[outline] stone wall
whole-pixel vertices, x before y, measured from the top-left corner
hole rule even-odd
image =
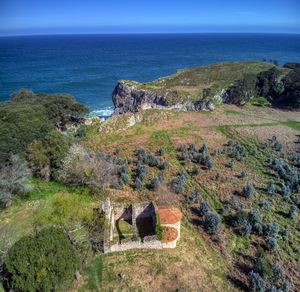
[[[157,206],[153,203],[149,203],[133,204],[127,207],[123,205],[111,204],[109,200],[108,200],[102,204],[101,211],[106,217],[107,225],[105,232],[104,249],[104,253],[111,252],[122,251],[132,249],[153,249],[174,248],[176,247],[176,243],[180,236],[175,240],[171,242],[167,243],[163,243],[157,239],[157,235],[146,236],[142,239],[137,236],[137,232],[136,221],[137,218],[152,218],[153,224],[156,225]],[[121,219],[132,221],[133,235],[134,240],[127,242],[120,243],[116,243],[112,244],[115,226],[115,221]],[[178,230],[178,235],[180,231],[180,222],[169,226],[177,228]]]

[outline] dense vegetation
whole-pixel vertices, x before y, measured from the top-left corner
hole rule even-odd
[[[72,282],[75,272],[79,267],[79,259],[74,249],[64,231],[59,228],[51,227],[38,232],[35,235],[23,237],[10,248],[4,262],[4,283],[6,288],[16,291],[64,291]]]
[[[40,93],[36,94],[25,89],[21,89],[19,92],[12,94],[12,99],[8,102],[4,102],[0,103],[0,164],[5,163],[11,154],[24,154],[28,145],[33,142],[43,139],[52,131],[56,129],[65,129],[66,125],[74,118],[78,118],[82,115],[87,113],[88,109],[75,101],[74,97],[66,94],[44,94]]]

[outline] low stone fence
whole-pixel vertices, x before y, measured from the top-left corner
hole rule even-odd
[[[147,239],[146,236],[143,241],[141,239],[135,240],[137,241],[132,241],[119,244],[114,244],[107,248],[106,252],[110,252],[123,251],[133,249],[160,249],[164,248],[164,244],[160,241],[156,239],[150,239],[152,238]]]

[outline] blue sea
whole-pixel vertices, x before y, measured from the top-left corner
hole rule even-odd
[[[0,100],[8,100],[11,93],[25,87],[37,92],[65,92],[73,95],[90,108],[94,115],[109,115],[113,109],[111,98],[111,92],[119,79],[129,79],[144,82],[174,73],[180,69],[192,66],[198,66],[227,61],[274,59],[278,60],[280,64],[291,61],[300,63],[300,35],[264,34],[148,34],[141,35],[133,34],[131,35],[72,35],[5,37],[0,38]]]

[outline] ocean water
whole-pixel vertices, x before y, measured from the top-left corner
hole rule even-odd
[[[80,101],[84,103],[92,110],[94,115],[109,115],[113,109],[111,93],[118,80],[123,79],[129,79],[144,82],[174,73],[178,70],[187,67],[204,65],[226,61],[276,59],[282,64],[289,61],[300,62],[300,35],[264,34],[158,34],[154,35],[149,34],[145,35],[70,35],[50,36],[0,37],[0,101],[8,100],[11,93],[25,87],[38,92],[64,92],[72,94]]]

